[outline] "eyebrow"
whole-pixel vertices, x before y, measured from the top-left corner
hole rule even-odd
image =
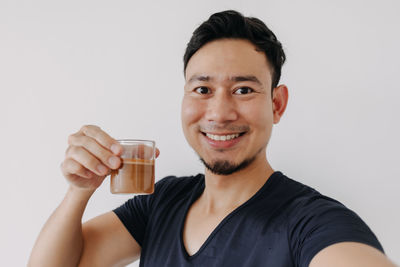
[[[260,85],[262,85],[262,84],[256,76],[252,75],[246,75],[242,76],[233,76],[229,77],[228,81],[239,82],[248,81],[256,83]],[[197,81],[201,81],[208,82],[214,80],[212,77],[203,75],[194,75],[189,79],[188,83],[191,83]]]

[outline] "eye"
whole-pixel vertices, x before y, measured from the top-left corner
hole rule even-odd
[[[253,92],[255,91],[251,88],[247,87],[241,87],[239,88],[233,93],[241,95],[248,94]]]
[[[196,87],[194,91],[198,93],[199,94],[208,94],[210,91],[210,89],[206,87],[198,87],[197,89]]]

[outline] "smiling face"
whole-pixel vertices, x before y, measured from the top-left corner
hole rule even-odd
[[[256,50],[255,46],[246,40],[230,39],[220,39],[206,44],[195,53],[189,61],[186,69],[185,76],[186,81],[181,113],[183,131],[188,142],[197,153],[208,168],[217,174],[229,174],[250,164],[256,159],[266,159],[266,147],[270,138],[273,124],[278,122],[281,114],[274,114],[274,106],[271,96],[271,71],[264,53]]]

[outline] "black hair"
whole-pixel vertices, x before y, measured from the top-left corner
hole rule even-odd
[[[270,65],[272,68],[272,88],[278,86],[281,74],[281,69],[286,59],[286,57],[281,44],[277,39],[275,35],[260,19],[252,17],[245,17],[239,12],[232,10],[226,10],[228,11],[219,12],[212,15],[195,30],[186,48],[183,60],[184,60],[184,73],[191,57],[203,46],[207,43],[215,40],[228,38],[229,39],[244,39],[249,41],[256,46],[257,50],[264,52]]]

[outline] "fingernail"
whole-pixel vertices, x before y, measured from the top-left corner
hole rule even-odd
[[[113,156],[111,157],[110,157],[108,161],[109,161],[110,165],[114,168],[117,168],[120,164],[120,159],[118,157],[114,156]]]
[[[115,154],[118,154],[120,151],[119,145],[115,144],[114,143],[111,147],[111,151]]]
[[[107,173],[107,168],[103,165],[99,165],[98,164],[97,169],[100,174],[104,174]]]

